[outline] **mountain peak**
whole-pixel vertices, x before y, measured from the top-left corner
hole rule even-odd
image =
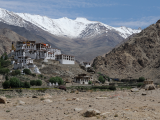
[[[93,23],[97,23],[98,22],[90,21],[86,18],[80,17],[78,17],[74,20],[77,22],[81,22],[87,24]]]

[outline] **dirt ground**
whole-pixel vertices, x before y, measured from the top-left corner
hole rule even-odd
[[[98,120],[96,119],[105,120],[160,120],[160,89],[156,89],[156,90],[149,91],[141,90],[138,92],[130,92],[130,90],[122,91],[100,91],[92,92],[94,91],[70,93],[64,92],[60,94],[54,94],[53,92],[51,96],[47,95],[44,99],[42,96],[38,96],[38,98],[27,97],[23,97],[7,98],[7,104],[0,104],[0,120]],[[93,117],[84,117],[83,113],[88,109],[94,109],[98,110],[102,113],[101,114]],[[142,93],[144,94],[145,93],[147,95],[142,95]]]

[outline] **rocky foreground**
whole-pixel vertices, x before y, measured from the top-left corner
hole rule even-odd
[[[49,94],[47,93],[43,94],[43,96],[37,96],[25,95],[21,97],[7,98],[6,104],[0,104],[0,120],[98,120],[96,119],[105,120],[160,120],[160,88],[155,90],[149,91],[140,90],[139,92],[130,92],[130,90],[120,91],[99,91],[95,92],[91,91],[85,92],[78,92],[72,93],[62,92],[56,93],[58,92],[53,92]]]

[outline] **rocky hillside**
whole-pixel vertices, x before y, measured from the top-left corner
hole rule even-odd
[[[15,42],[22,40],[22,41],[26,41],[27,39],[10,30],[8,29],[0,29],[0,44],[1,42],[0,47],[0,55],[4,53],[5,52],[9,53],[11,49],[12,45],[12,41]]]
[[[96,70],[97,72],[101,72],[113,78],[129,78],[127,77],[138,78],[144,76],[145,78],[152,79],[156,81],[160,81],[160,71],[159,73],[160,67],[160,20],[156,22],[158,23],[152,25],[145,29],[140,33],[132,37],[127,41],[118,47],[113,49],[112,51],[105,55],[105,57],[100,56],[95,58],[93,63],[92,65]]]

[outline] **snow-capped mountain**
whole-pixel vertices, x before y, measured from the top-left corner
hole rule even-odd
[[[66,36],[72,38],[73,38],[92,37],[99,34],[106,32],[106,36],[109,29],[110,30],[114,30],[118,32],[118,34],[124,38],[126,38],[134,33],[138,33],[142,30],[135,30],[130,28],[122,27],[117,27],[119,28],[109,26],[100,22],[92,21],[90,21],[85,18],[77,18],[74,20],[64,17],[65,18],[56,19],[52,19],[45,16],[35,15],[33,15],[25,13],[16,13],[8,11],[4,9],[0,9],[0,21],[1,21],[8,24],[17,26],[22,27],[26,27],[26,24],[31,23],[36,26],[54,35],[59,36]],[[86,32],[90,31],[90,33],[89,34]]]
[[[85,18],[77,18],[74,20],[64,17],[65,18],[56,19],[52,19],[45,16],[26,14],[28,13],[16,13],[3,9],[0,8],[0,29],[6,28],[9,29],[26,38],[29,40],[33,40],[38,42],[42,42],[51,44],[52,46],[53,47],[61,49],[63,53],[73,55],[75,56],[77,60],[90,61],[96,57],[100,55],[102,55],[106,53],[119,44],[126,38],[131,35],[135,33],[138,33],[142,30],[134,30],[130,28],[122,27],[113,27],[100,22],[94,21],[90,21]]]

